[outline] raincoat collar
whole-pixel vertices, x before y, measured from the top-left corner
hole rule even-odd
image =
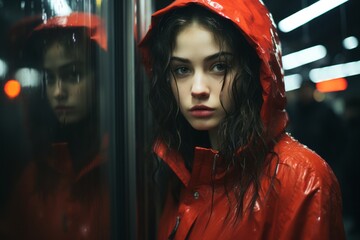
[[[227,180],[230,182],[230,178],[231,174],[228,173],[224,159],[220,157],[217,150],[199,147],[195,147],[194,152],[194,158],[191,173],[186,167],[184,161],[182,157],[179,152],[175,150],[168,147],[165,143],[160,140],[158,140],[155,144],[153,149],[155,154],[163,160],[172,170],[178,177],[186,188],[193,188],[201,185],[214,184],[220,184]],[[229,170],[232,172],[232,169]]]
[[[60,174],[65,176],[66,175],[72,177],[77,181],[90,172],[94,169],[105,163],[106,159],[106,151],[108,144],[108,136],[106,135],[102,138],[102,143],[100,153],[95,156],[92,160],[77,173],[76,174],[73,168],[73,160],[70,153],[68,143],[66,142],[53,143],[51,148],[53,157],[47,159],[47,163],[49,167],[50,167]]]

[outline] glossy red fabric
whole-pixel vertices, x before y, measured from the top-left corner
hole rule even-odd
[[[87,29],[90,38],[98,44],[103,50],[107,50],[107,36],[104,25],[101,19],[96,15],[91,14],[83,12],[74,12],[69,15],[63,16],[56,16],[49,19],[35,29],[35,33],[42,30],[60,28],[70,28],[83,27]]]
[[[325,161],[316,154],[289,136],[285,134],[274,148],[279,157],[273,159],[261,181],[262,188],[260,196],[255,205],[252,217],[247,211],[242,219],[237,218],[237,213],[234,209],[235,199],[233,189],[226,193],[223,183],[226,169],[219,167],[214,177],[211,175],[214,158],[218,167],[222,164],[221,159],[217,158],[217,152],[210,149],[196,148],[192,173],[187,170],[181,158],[176,151],[168,149],[166,145],[161,143],[156,144],[154,149],[158,156],[164,160],[181,180],[184,186],[181,191],[179,204],[175,202],[169,192],[166,202],[158,227],[158,240],[168,239],[175,228],[174,240],[187,239],[225,240],[240,239],[262,240],[267,239],[288,240],[292,239],[311,240],[343,240],[345,236],[342,219],[341,201],[339,185],[335,176]],[[270,184],[270,176],[276,170],[275,179],[272,190],[268,192]],[[245,204],[250,201],[250,191],[245,198]],[[180,220],[175,230],[177,219]],[[214,190],[212,186],[214,182]]]
[[[195,148],[194,164],[191,172],[185,167],[183,159],[175,149],[169,149],[163,142],[157,142],[154,146],[154,152],[168,165],[185,186],[181,190],[179,203],[175,202],[169,192],[158,227],[158,239],[162,240],[170,238],[175,239],[204,239],[209,240],[216,239],[279,239],[283,240],[296,239],[345,239],[342,217],[342,206],[340,189],[337,180],[332,171],[321,157],[284,133],[287,122],[287,115],[285,109],[286,100],[283,79],[280,44],[272,17],[260,0],[178,0],[153,14],[150,29],[141,43],[140,47],[146,69],[151,74],[151,58],[149,50],[152,36],[152,29],[160,20],[163,15],[174,9],[182,7],[192,3],[200,5],[234,22],[244,34],[249,43],[256,51],[261,61],[260,79],[263,90],[263,98],[264,102],[261,111],[261,116],[270,139],[279,139],[274,150],[278,157],[273,157],[262,178],[260,196],[255,205],[252,217],[247,210],[243,218],[237,218],[237,212],[234,208],[236,189],[224,189],[225,170],[222,166],[222,161],[213,149]],[[251,188],[245,196],[245,207],[250,200]],[[216,174],[212,176],[212,168],[214,163],[218,166]],[[275,172],[275,179],[270,187],[271,177]],[[227,175],[230,179],[237,176]]]

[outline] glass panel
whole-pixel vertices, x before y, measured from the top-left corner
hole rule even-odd
[[[154,168],[150,153],[152,141],[152,124],[150,112],[150,107],[148,103],[148,96],[149,82],[143,69],[139,52],[136,52],[135,58],[136,64],[135,63],[136,84],[135,88],[136,102],[136,148],[138,149],[136,157],[137,207],[139,213],[137,218],[137,239],[156,239],[157,219],[158,211],[160,206],[157,204],[156,197],[157,193],[153,184],[153,178]],[[150,23],[151,13],[153,12],[155,1],[141,0],[137,0],[135,3],[135,38],[137,45],[144,36]]]
[[[111,90],[113,75],[109,73],[109,46],[107,33],[108,7],[103,1],[80,0],[34,0],[30,1],[10,0],[0,0],[0,7],[0,57],[0,152],[1,156],[0,169],[0,239],[110,239],[110,211],[112,191],[109,181],[118,176],[113,172],[109,175],[109,167],[116,159],[114,130],[114,94]],[[122,106],[120,106],[117,120],[122,129]],[[119,146],[118,152],[123,152],[124,146]]]

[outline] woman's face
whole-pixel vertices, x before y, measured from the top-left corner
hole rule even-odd
[[[175,47],[172,53],[171,61],[170,65],[172,74],[171,83],[171,88],[183,115],[194,129],[199,130],[208,130],[206,131],[216,130],[220,123],[224,118],[227,111],[231,110],[232,104],[230,93],[232,83],[235,73],[233,64],[234,58],[229,48],[225,45],[221,50],[218,43],[211,32],[197,23],[193,23],[180,31],[176,38]]]
[[[79,122],[89,114],[92,103],[92,95],[93,79],[89,65],[86,60],[84,52],[66,51],[63,45],[59,43],[55,43],[46,50],[44,57],[44,64],[46,84],[46,93],[51,106],[59,122],[63,124],[70,124]]]

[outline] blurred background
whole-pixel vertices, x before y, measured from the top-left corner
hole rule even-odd
[[[285,72],[285,86],[287,91],[288,105],[288,111],[290,119],[288,130],[293,136],[323,157],[332,168],[340,183],[343,196],[343,203],[344,221],[348,239],[360,239],[359,226],[359,176],[358,172],[360,155],[358,150],[360,146],[359,134],[360,114],[360,50],[359,46],[360,30],[358,23],[360,19],[358,12],[360,8],[360,2],[355,0],[346,1],[342,0],[322,1],[301,0],[295,1],[267,0],[263,1],[268,7],[278,28],[283,50],[283,64]]]
[[[138,51],[136,46],[148,27],[152,12],[169,4],[171,0],[128,0],[124,1],[108,0],[0,0],[0,211],[6,204],[7,198],[22,171],[27,164],[32,153],[32,141],[30,132],[37,131],[31,121],[39,121],[36,117],[41,109],[36,108],[40,102],[44,100],[43,91],[42,72],[36,67],[35,60],[25,54],[27,39],[33,28],[53,16],[69,14],[74,11],[82,11],[97,14],[104,20],[108,34],[109,52],[100,62],[98,67],[104,76],[99,90],[101,118],[99,125],[101,131],[110,133],[108,177],[112,201],[111,222],[113,239],[153,239],[156,223],[154,219],[159,210],[153,199],[151,164],[148,160],[152,134],[151,129],[151,119],[147,103],[147,80],[141,66]],[[344,222],[349,239],[360,239],[359,208],[360,116],[360,20],[360,0],[262,0],[273,15],[282,45],[286,92],[288,100],[289,125],[287,130],[296,138],[323,157],[331,166],[341,185],[343,197]]]

